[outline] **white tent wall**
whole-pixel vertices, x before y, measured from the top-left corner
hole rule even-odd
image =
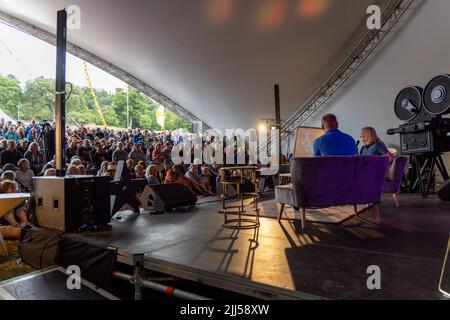
[[[390,146],[398,148],[399,144],[399,136],[386,136],[386,129],[397,127],[401,123],[395,115],[393,105],[396,97],[400,90],[409,85],[418,85],[424,87],[436,74],[450,73],[450,38],[448,34],[450,27],[450,0],[426,0],[417,10],[410,20],[395,36],[387,46],[383,48],[371,62],[347,86],[340,95],[333,100],[328,106],[323,108],[304,124],[308,126],[320,126],[320,117],[326,113],[333,113],[338,116],[342,130],[350,134],[358,140],[361,127],[370,126],[376,128],[382,139]]]

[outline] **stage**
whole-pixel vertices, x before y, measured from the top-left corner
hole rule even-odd
[[[389,196],[385,197],[381,207],[383,222],[380,226],[375,225],[372,209],[368,209],[360,215],[349,219],[340,225],[309,223],[303,233],[299,221],[283,220],[280,224],[276,219],[261,217],[261,228],[253,230],[230,230],[221,228],[222,215],[217,213],[220,204],[216,202],[200,204],[194,212],[136,216],[123,214],[121,220],[111,222],[111,230],[72,235],[86,242],[95,243],[117,248],[117,262],[130,266],[141,265],[145,269],[227,290],[251,297],[267,299],[440,299],[444,297],[438,292],[438,284],[450,228],[450,204],[434,199],[423,200],[417,195],[401,195],[402,208],[395,208]],[[381,268],[381,290],[371,290],[367,289],[367,268],[374,265]],[[274,200],[269,199],[261,203],[263,217],[265,207]],[[450,284],[447,276],[447,289]]]

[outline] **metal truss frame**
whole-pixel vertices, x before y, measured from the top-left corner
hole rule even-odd
[[[385,7],[382,13],[382,27],[378,30],[369,30],[358,43],[352,51],[313,95],[285,122],[281,125],[282,141],[288,138],[292,133],[312,116],[327,104],[341,90],[343,90],[346,83],[356,72],[360,70],[387,36],[397,30],[400,24],[406,20],[401,18],[412,13],[413,9],[418,7],[423,0],[390,0]],[[419,3],[413,8],[413,3]]]
[[[125,71],[95,55],[71,43],[67,43],[67,51],[77,57],[87,62],[112,75],[140,91],[156,102],[162,105],[192,124],[196,122],[202,122],[203,126],[203,132],[211,128],[211,127],[192,113],[170,98],[144,82]],[[25,33],[35,37],[48,43],[54,45],[56,44],[56,36],[50,32],[42,29],[15,17],[7,13],[0,11],[0,22],[10,26]]]

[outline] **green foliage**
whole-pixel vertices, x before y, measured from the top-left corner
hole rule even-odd
[[[0,107],[13,118],[17,118],[17,107],[19,106],[20,119],[27,121],[34,119],[39,120],[53,120],[55,93],[55,80],[41,77],[26,82],[23,91],[14,75],[9,75],[6,77],[0,76]],[[70,97],[66,102],[66,120],[68,125],[83,123],[99,125],[104,125],[96,109],[94,101],[89,88],[73,86]],[[158,130],[162,129],[156,121],[156,111],[160,105],[155,102],[131,86],[128,91],[128,101],[131,127],[136,128]],[[113,94],[103,90],[94,89],[94,91],[108,126],[125,128],[127,124],[127,91],[118,87]],[[167,109],[165,129],[170,130],[181,128],[190,129],[191,125]],[[65,90],[70,91],[69,84]]]
[[[17,118],[17,109],[20,103],[22,97],[22,93],[21,88],[17,80],[12,76],[10,75],[7,77],[0,76],[0,108],[2,108],[6,114],[13,118]]]
[[[49,120],[53,119],[55,99],[55,80],[42,77],[40,77],[26,82],[22,97],[20,112],[20,118],[24,120],[36,119],[43,120]]]

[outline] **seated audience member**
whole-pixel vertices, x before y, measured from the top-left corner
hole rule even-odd
[[[10,180],[8,181],[15,181],[16,175],[14,171],[10,170],[4,170],[2,174],[0,179],[0,183],[2,181]]]
[[[32,142],[29,147],[27,152],[25,153],[24,158],[26,158],[29,162],[31,170],[33,170],[34,174],[37,175],[40,173],[44,164],[44,158],[43,154],[40,150],[39,148],[39,144],[36,142]]]
[[[117,147],[113,153],[112,156],[112,161],[117,165],[119,161],[126,160],[128,159],[128,153],[124,150],[124,146],[122,142],[118,142],[120,143],[117,143]]]
[[[44,176],[46,171],[49,169],[54,168],[54,167],[53,163],[50,162],[44,165],[42,170],[39,175],[40,176]]]
[[[7,149],[2,152],[0,156],[1,165],[5,166],[4,165],[9,163],[12,164],[16,165],[18,162],[22,157],[21,153],[20,152],[16,150],[16,142],[13,140],[9,140],[7,144]]]
[[[9,239],[13,240],[18,239],[20,238],[21,228],[9,225],[10,224],[4,225],[2,223],[2,219],[0,219],[0,233],[4,239]]]
[[[211,181],[216,179],[212,179],[213,175],[212,177],[211,172],[209,166],[202,166],[201,169],[202,173],[201,178],[202,183],[206,188],[208,193],[212,195],[213,193],[214,195],[214,189],[211,184]]]
[[[155,149],[153,151],[152,155],[152,159],[153,163],[157,166],[158,173],[159,172],[163,169],[164,156],[162,153],[161,149],[161,145],[160,143],[156,143],[155,145]]]
[[[198,174],[198,165],[192,164],[191,164],[188,171],[185,175],[188,178],[198,187],[199,187],[202,193],[204,193],[208,192],[207,188],[205,185],[204,181]]]
[[[132,150],[129,154],[129,158],[133,160],[135,162],[133,163],[138,163],[140,161],[145,161],[146,156],[144,152],[143,153],[142,148],[140,144],[135,144],[132,149]]]
[[[78,174],[79,175],[86,175],[86,169],[84,165],[81,164],[77,166]]]
[[[81,161],[82,162],[86,163],[90,163],[92,161],[90,156],[92,149],[90,140],[83,140],[82,143],[81,147],[78,148],[77,155]]]
[[[68,147],[65,150],[66,155],[66,159],[72,159],[72,157],[77,156],[78,152],[78,143],[76,139],[71,139],[71,140]]]
[[[146,164],[145,161],[141,161],[143,160],[140,161],[136,164],[140,165],[145,169],[146,168]]]
[[[20,185],[23,192],[29,192],[32,190],[34,173],[33,172],[30,168],[29,163],[27,159],[21,159],[18,163],[18,165],[19,169],[15,172],[16,180]]]
[[[18,168],[13,164],[7,164],[3,166],[3,171],[13,171],[13,172],[17,171]]]
[[[374,128],[370,127],[366,127],[361,130],[361,138],[364,145],[363,146],[360,153],[361,155],[374,156],[384,156],[388,157],[391,162],[395,156],[389,151],[385,145],[378,136]]]
[[[13,226],[17,228],[22,228],[29,225],[28,217],[28,208],[29,204],[27,202],[20,205],[15,209],[9,213],[0,218],[0,225],[8,225]],[[5,180],[0,183],[0,193],[18,193],[17,183],[13,181],[9,180]]]
[[[107,176],[109,176],[113,178],[115,177],[116,172],[117,168],[115,164],[113,163],[109,163],[107,169]]]
[[[171,165],[169,161],[166,161],[165,160],[164,165],[163,169],[159,172],[161,182],[162,181],[164,181],[167,173],[168,172],[171,170]]]
[[[135,178],[138,179],[140,179],[145,178],[145,174],[144,167],[138,164],[138,165],[135,166],[134,170],[135,174]]]
[[[0,143],[0,153],[7,149],[7,140],[3,138],[1,138]],[[1,132],[0,130],[0,134],[1,136]]]
[[[357,154],[356,143],[354,139],[349,135],[342,132],[338,129],[339,125],[336,116],[332,114],[328,114],[323,116],[322,121],[322,127],[325,132],[325,134],[317,139],[314,143],[314,156],[353,156]]]
[[[95,145],[95,149],[91,151],[90,156],[92,160],[92,169],[95,170],[100,170],[102,164],[107,158],[107,153],[103,148],[101,143],[96,141]]]
[[[178,183],[182,184],[188,188],[195,196],[196,192],[201,193],[201,190],[195,188],[193,181],[186,177],[185,177],[183,168],[179,165],[174,165],[171,170],[168,171],[164,182],[165,184]]]
[[[79,175],[78,167],[75,165],[69,165],[67,169],[66,175],[69,176],[74,176]]]
[[[45,176],[56,176],[56,169],[52,168],[49,168],[45,170],[44,175]]]
[[[158,175],[157,169],[156,165],[149,165],[147,168],[146,172],[146,176],[148,184],[151,185],[161,184],[161,181]]]
[[[97,173],[97,176],[107,176],[108,174],[107,167],[108,169],[109,162],[107,161],[103,161],[101,164],[100,168]]]
[[[134,162],[132,159],[128,159],[127,161],[126,159],[126,165],[130,173],[130,178],[133,179],[135,178],[135,174],[134,167],[135,167]]]
[[[14,129],[14,126],[10,125],[7,131],[7,132],[3,135],[6,140],[11,140],[19,143],[20,137]]]
[[[28,150],[28,143],[29,143],[27,139],[22,139],[21,141],[20,139],[19,145],[17,147],[17,151],[19,151],[20,152],[22,157],[24,157],[25,152]]]
[[[72,165],[78,167],[80,165],[82,165],[82,161],[77,157],[73,157],[70,163]]]

